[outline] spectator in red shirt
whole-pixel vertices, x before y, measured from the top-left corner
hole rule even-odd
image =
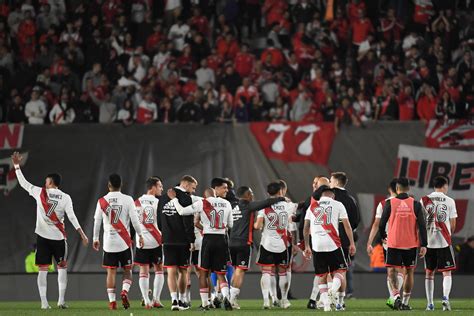
[[[251,73],[253,69],[255,59],[253,55],[248,52],[248,44],[244,43],[241,47],[241,51],[237,53],[235,58],[234,61],[235,67],[235,71],[242,77],[248,77]]]
[[[401,33],[404,27],[402,22],[398,20],[395,15],[395,10],[391,7],[387,12],[387,16],[381,19],[380,20],[380,31],[382,32],[384,39],[387,43],[394,43],[397,47],[401,42]]]
[[[351,126],[351,125],[360,126],[360,122],[358,118],[355,114],[354,110],[351,105],[350,100],[346,97],[345,96],[342,100],[341,105],[336,111],[334,123],[336,133],[337,133],[342,125]]]
[[[258,95],[258,91],[256,87],[250,84],[250,82],[249,78],[244,78],[242,82],[242,86],[241,86],[237,89],[234,101],[235,102],[235,106],[242,106],[250,102],[252,98]]]
[[[163,34],[162,33],[162,28],[161,24],[156,24],[153,29],[154,32],[147,38],[145,49],[146,47],[146,52],[150,54],[154,54],[158,52],[159,45],[160,43],[164,38]]]
[[[359,18],[354,20],[352,23],[352,43],[358,47],[359,46],[365,41],[368,39],[369,35],[373,33],[374,29],[372,24],[370,20],[365,16],[365,14],[364,10],[360,10],[358,11],[359,15]]]
[[[207,17],[201,14],[201,10],[198,6],[193,9],[193,15],[191,19],[190,20],[190,25],[194,27],[199,32],[207,38],[208,38],[210,34],[209,29],[209,23]]]
[[[33,61],[35,56],[36,48],[36,27],[35,23],[32,18],[32,14],[29,10],[24,12],[24,20],[19,24],[17,37],[18,41],[18,45],[20,53],[22,60],[27,61]]]
[[[269,39],[267,39],[267,44],[268,48],[266,48],[263,52],[261,56],[261,59],[262,63],[266,63],[264,62],[269,59],[272,67],[276,68],[277,69],[281,68],[283,65],[285,60],[283,54],[280,49],[274,47],[274,45],[273,40]]]
[[[426,122],[435,118],[436,116],[436,107],[437,103],[435,95],[433,93],[432,89],[428,84],[424,84],[421,89],[422,93],[417,102],[417,112],[418,116],[422,121]]]
[[[234,39],[233,34],[229,32],[222,36],[217,40],[216,45],[217,52],[222,58],[227,59],[234,59],[236,55],[239,51],[239,47],[238,42]]]
[[[398,97],[399,115],[399,119],[400,121],[404,121],[413,120],[414,118],[415,104],[414,100],[412,96],[412,89],[410,85],[406,85],[403,89],[404,90],[399,93]]]
[[[284,12],[288,9],[288,5],[286,1],[282,0],[265,0],[262,10],[265,15],[266,19],[266,25],[269,26],[274,24],[275,23],[279,23],[284,17]]]
[[[364,11],[366,10],[366,6],[364,1],[356,0],[352,0],[347,6],[347,15],[349,19],[349,22],[352,23],[358,19],[360,15],[359,16],[359,12],[360,10]]]

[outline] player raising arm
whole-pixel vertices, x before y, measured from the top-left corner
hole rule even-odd
[[[144,241],[133,198],[120,192],[122,184],[121,177],[117,174],[113,174],[109,176],[108,187],[109,193],[98,200],[94,218],[94,229],[93,246],[94,250],[99,251],[100,247],[99,235],[102,222],[104,227],[103,239],[104,247],[103,259],[102,266],[107,269],[107,278],[106,283],[109,302],[109,309],[117,309],[115,290],[117,268],[122,267],[123,271],[123,282],[121,296],[123,307],[127,310],[130,306],[128,295],[132,281],[131,268],[132,270],[132,242],[130,234],[130,220],[139,238],[139,248],[143,248]]]
[[[20,185],[24,189],[36,200],[37,206],[36,228],[35,232],[37,236],[37,249],[35,263],[39,268],[37,283],[41,300],[41,309],[50,309],[47,299],[47,278],[48,268],[51,263],[53,256],[57,265],[58,273],[58,284],[59,292],[58,307],[62,309],[68,308],[65,302],[65,295],[67,284],[67,249],[66,234],[64,222],[64,215],[66,214],[69,220],[79,234],[85,247],[88,243],[88,238],[84,233],[74,213],[71,197],[58,188],[61,183],[61,176],[56,173],[46,175],[45,186],[41,188],[33,185],[25,179],[20,168],[20,164],[23,158],[18,152],[14,152],[11,158],[14,166],[16,175]]]

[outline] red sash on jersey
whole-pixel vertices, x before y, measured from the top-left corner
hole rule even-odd
[[[45,214],[49,219],[59,230],[63,235],[66,239],[66,235],[64,223],[61,222],[58,218],[54,210],[48,216],[49,205],[47,192],[45,188],[42,188],[40,196],[42,206],[44,210]]]
[[[325,213],[322,218],[322,222],[323,222],[321,225],[325,230],[328,234],[329,237],[333,240],[337,247],[341,247],[341,243],[340,238],[335,228],[332,223],[330,224],[325,224],[327,215]],[[319,205],[318,201],[316,200],[312,197],[311,199],[311,203],[310,208],[311,211],[315,217],[318,217],[319,215],[315,210]]]
[[[150,223],[146,223],[147,217],[146,219],[146,214],[144,211],[143,214],[142,224],[147,230],[154,238],[158,243],[160,246],[162,243],[162,238],[161,233],[154,224]],[[134,202],[137,207],[141,207],[141,203],[138,199]]]
[[[112,220],[115,216],[115,212],[111,207],[107,201],[103,197],[99,199],[99,203],[102,210],[105,214],[109,216],[111,226],[113,227],[122,238],[129,247],[131,247],[132,243],[132,241],[129,233],[124,224],[118,219],[117,223],[113,223]],[[110,212],[108,212],[108,209],[110,209]]]
[[[445,223],[437,221],[437,214],[433,214],[434,218],[433,219],[436,227],[440,229],[441,233],[448,244],[449,245],[451,245],[451,235]],[[423,198],[422,196],[422,201],[425,208],[426,209],[430,205],[433,209],[435,206],[433,202],[428,196],[424,196]],[[449,220],[448,216],[446,220]],[[434,208],[433,211],[435,211]]]
[[[285,229],[279,229],[280,226],[278,214],[270,207],[268,207],[264,209],[266,217],[267,215],[267,218],[270,213],[274,213],[277,215],[277,219],[275,223],[276,227],[277,227],[276,231],[284,242],[285,246],[288,246],[288,239],[287,230]]]
[[[203,208],[204,212],[208,218],[210,223],[212,220],[211,212],[215,209],[214,208],[210,202],[206,199],[204,199],[202,200],[203,204]],[[219,217],[217,213],[216,212],[216,215],[214,219],[214,228],[221,229],[225,228],[225,223],[222,228],[221,226],[220,228]]]

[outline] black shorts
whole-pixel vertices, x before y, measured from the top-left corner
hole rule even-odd
[[[131,248],[129,248],[125,250],[120,252],[108,252],[104,251],[103,255],[103,259],[102,266],[105,268],[118,268],[120,267],[125,268],[132,267],[133,260],[133,256]]]
[[[349,251],[349,248],[345,248],[344,247],[340,248],[342,249],[345,260],[348,266],[350,266],[352,261],[351,258]]]
[[[191,264],[194,266],[198,266],[198,263],[200,250],[194,250],[193,252],[192,250],[191,257]]]
[[[190,245],[163,245],[163,263],[164,267],[171,267],[188,268],[190,264]]]
[[[66,240],[53,240],[47,239],[37,235],[37,246],[35,258],[35,264],[38,266],[48,266],[52,264],[52,257],[56,263],[56,264],[64,266],[67,262],[67,257],[68,253]]]
[[[317,252],[313,250],[313,263],[316,275],[323,275],[334,272],[338,270],[347,270],[348,266],[342,248],[339,248],[333,251],[323,252]]]
[[[455,270],[456,268],[454,253],[452,247],[453,246],[449,246],[444,248],[427,248],[427,252],[425,256],[425,269],[429,271],[433,271],[438,270],[439,272]]]
[[[287,267],[289,263],[288,259],[289,261],[288,249],[280,253],[276,253],[268,251],[262,246],[259,247],[258,258],[256,264],[263,266],[280,266]]]
[[[139,265],[161,264],[162,262],[162,248],[160,245],[159,247],[148,249],[144,249],[136,248],[136,251],[134,260],[134,264]]]
[[[388,248],[385,260],[385,265],[388,267],[395,267],[402,268],[400,267],[414,268],[417,263],[417,248],[406,249]]]
[[[248,245],[237,245],[235,246],[231,246],[229,247],[231,260],[233,266],[236,268],[243,270],[248,270],[250,266],[251,256],[252,250],[252,246]]]
[[[225,274],[227,271],[227,264],[229,260],[229,254],[227,241],[224,235],[218,234],[205,234],[202,241],[201,249],[199,253],[198,262],[198,268],[205,271],[209,271],[214,272],[218,274]]]

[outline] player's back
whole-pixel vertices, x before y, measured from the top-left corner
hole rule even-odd
[[[457,213],[454,200],[448,196],[441,192],[433,192],[421,199],[426,218],[428,243],[428,248],[443,248],[449,246],[451,243],[451,230],[450,219],[457,217]]]
[[[135,201],[136,209],[139,221],[142,229],[144,240],[144,249],[148,249],[155,248],[159,246],[158,242],[154,236],[150,233],[149,225],[153,225],[155,229],[159,231],[157,224],[157,209],[159,200],[153,195],[144,194]],[[135,239],[138,240],[138,234]]]
[[[58,240],[64,239],[64,235],[58,228],[58,224],[63,225],[66,212],[70,210],[72,211],[72,201],[69,195],[59,189],[54,188],[48,189],[37,187],[35,187],[33,195],[37,202],[37,211],[36,228],[35,232],[39,235],[47,239]],[[56,216],[60,223],[54,222],[54,216]]]
[[[201,221],[203,225],[203,234],[225,234],[227,226],[232,222],[232,208],[230,202],[222,198],[218,197],[209,197],[202,200],[203,206],[203,210],[201,213]]]
[[[271,205],[271,206],[259,211],[258,216],[259,217],[264,219],[264,224],[262,234],[261,244],[266,250],[279,253],[285,250],[288,245],[288,240],[287,233],[291,212],[292,214],[293,207],[292,203],[289,203],[282,201]]]

